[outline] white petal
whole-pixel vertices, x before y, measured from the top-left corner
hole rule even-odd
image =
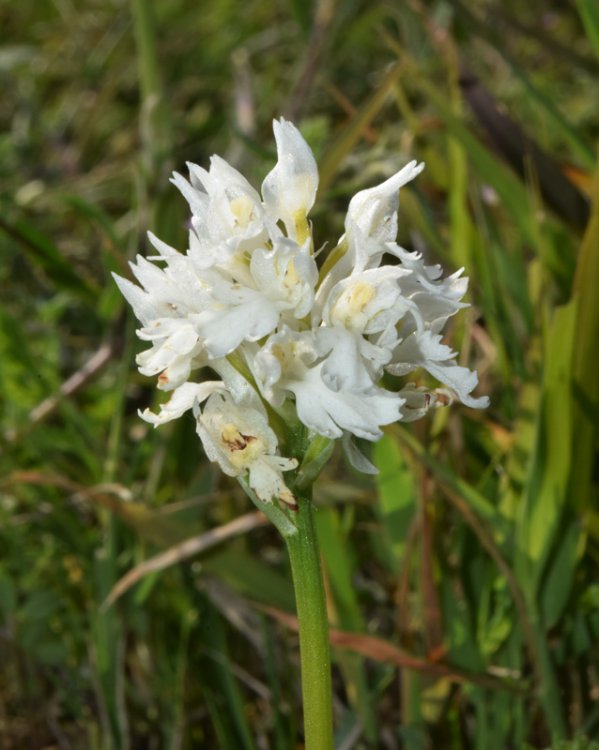
[[[297,467],[297,461],[293,459],[285,459],[275,456],[264,455],[261,460],[253,463],[249,468],[249,483],[251,488],[262,502],[271,502],[274,498],[279,499],[289,505],[295,505],[295,498],[285,484],[281,472],[291,470]]]
[[[166,338],[161,342],[154,342],[152,348],[139,354],[136,359],[142,373],[148,375],[155,375],[171,365],[176,358],[187,355],[188,360],[190,353],[196,353],[196,346],[198,342],[198,335],[190,325],[182,321],[181,326],[176,328],[174,334]]]
[[[235,350],[244,341],[256,341],[270,333],[276,327],[279,317],[279,311],[276,305],[266,299],[258,292],[248,293],[253,290],[247,290],[246,298],[238,304],[206,312],[196,318],[198,330],[204,338],[204,345],[212,357],[223,357]]]
[[[122,294],[132,307],[137,318],[144,324],[148,324],[153,318],[158,317],[159,313],[157,306],[150,296],[143,290],[132,282],[113,273],[113,277]]]
[[[251,275],[258,289],[273,302],[279,302],[279,310],[292,310],[294,317],[301,318],[308,314],[313,304],[315,284],[318,278],[318,270],[315,260],[310,254],[308,242],[301,246],[296,242],[284,237],[279,237],[274,242],[273,249],[258,248],[253,252],[250,263]]]
[[[162,269],[150,262],[142,256],[138,255],[135,262],[129,264],[134,275],[140,283],[148,292],[153,293],[158,292],[168,284],[168,279],[165,273]]]
[[[301,380],[305,376],[307,369],[319,357],[315,342],[315,334],[311,331],[296,332],[290,329],[287,325],[283,325],[277,333],[271,335],[263,346],[248,362],[263,395],[273,406],[280,406],[289,394],[289,390],[286,384],[291,381]]]
[[[190,184],[195,190],[201,193],[208,193],[208,187],[210,184],[210,177],[208,171],[196,164],[188,161],[186,165],[188,169],[190,177]]]
[[[211,156],[210,173],[210,178],[221,187],[225,187],[228,189],[235,187],[242,193],[246,195],[256,204],[260,204],[260,196],[244,176],[224,159],[217,155]],[[189,165],[190,169],[194,165]]]
[[[350,233],[352,224],[355,222],[362,232],[368,236],[374,237],[383,242],[395,240],[397,233],[397,212],[399,204],[399,192],[400,188],[417,176],[424,169],[424,164],[418,164],[413,160],[401,170],[381,184],[373,188],[357,193],[350,202],[346,219],[346,231]]]
[[[149,230],[147,233],[148,238],[155,249],[157,249],[160,255],[164,258],[175,258],[180,256],[180,254],[177,250],[161,240]]]
[[[262,194],[266,210],[274,221],[283,220],[289,236],[295,238],[295,229],[297,218],[304,219],[314,204],[318,183],[318,170],[312,151],[297,128],[291,123],[283,119],[272,122],[277,148],[278,162],[266,177],[262,185]]]
[[[174,390],[169,401],[161,405],[159,414],[157,415],[147,409],[140,413],[141,418],[155,426],[155,427],[180,417],[184,413],[192,408],[195,403],[204,401],[210,394],[223,387],[222,381],[206,381],[200,384],[192,383],[185,383]]]
[[[441,342],[441,336],[430,331],[426,331],[410,336],[397,347],[393,354],[393,362],[385,368],[393,375],[402,375],[419,367],[424,369],[455,392],[462,403],[473,408],[486,408],[490,402],[487,397],[474,398],[469,395],[478,383],[477,373],[466,368],[455,364],[456,353],[449,347]]]
[[[158,319],[153,325],[139,330],[137,335],[143,340],[157,340],[161,338],[165,339],[169,349],[174,353],[179,355],[189,353],[196,345],[198,341],[198,333],[189,322],[184,319]]]
[[[329,438],[340,438],[344,430],[369,440],[376,440],[382,436],[380,426],[398,421],[400,414],[400,408],[403,400],[396,394],[377,388],[366,394],[357,394],[331,391],[323,382],[320,373],[320,366],[308,370],[302,381],[292,381],[287,383],[287,388],[295,394],[298,416],[304,425]]]
[[[208,196],[203,192],[194,187],[181,175],[175,172],[170,180],[179,190],[187,201],[193,214],[203,218],[206,213],[208,205]]]
[[[188,380],[191,370],[191,360],[189,356],[180,356],[172,360],[168,366],[158,375],[157,384],[158,389],[165,391],[171,391],[179,387]]]
[[[373,388],[375,384],[373,380],[381,366],[389,360],[391,353],[383,351],[371,344],[359,334],[339,327],[333,328],[322,328],[318,330],[320,344],[329,348],[330,352],[322,367],[321,374],[324,383],[333,391],[365,392]]]
[[[478,383],[478,376],[475,371],[471,371],[467,368],[453,364],[431,362],[427,361],[424,365],[428,372],[455,392],[462,403],[472,408],[486,408],[490,404],[489,399],[486,395],[475,399],[469,395],[471,391],[475,389]]]
[[[353,441],[350,433],[344,433],[342,441],[343,448],[348,459],[351,465],[360,472],[372,475],[376,475],[380,472],[357,447]]]

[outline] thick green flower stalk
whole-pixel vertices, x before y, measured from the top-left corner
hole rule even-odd
[[[212,157],[209,170],[189,163],[190,181],[175,173],[173,181],[191,206],[189,245],[184,255],[150,233],[149,237],[158,254],[148,260],[139,256],[131,268],[141,287],[117,276],[116,281],[141,323],[138,335],[151,346],[137,357],[140,373],[158,376],[158,388],[173,393],[157,415],[147,410],[140,416],[156,426],[192,411],[205,454],[227,474],[238,479],[256,505],[268,515],[286,540],[291,562],[299,622],[306,747],[310,750],[332,749],[332,717],[327,618],[317,544],[312,519],[312,484],[336,440],[341,439],[349,460],[359,471],[376,472],[352,441],[355,436],[374,442],[382,436],[381,427],[399,420],[411,421],[455,398],[474,408],[486,407],[488,399],[471,397],[478,375],[455,363],[456,354],[441,340],[446,320],[461,308],[468,281],[458,272],[443,279],[440,266],[426,266],[421,255],[396,245],[399,190],[424,168],[413,161],[380,185],[356,194],[349,204],[344,232],[319,271],[308,216],[315,200],[319,175],[313,154],[298,130],[287,120],[273,122],[279,160],[263,182],[260,195],[241,174],[220,157]],[[436,390],[401,379],[422,368],[442,384]],[[197,373],[209,367],[217,378],[198,382]],[[392,389],[381,386],[384,372],[398,380]],[[381,265],[385,253],[395,258],[393,265]]]

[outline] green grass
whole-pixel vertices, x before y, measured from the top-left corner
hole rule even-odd
[[[301,741],[299,666],[290,575],[283,544],[274,529],[262,525],[144,577],[107,609],[101,605],[120,578],[148,558],[253,510],[239,488],[205,461],[190,418],[153,431],[136,414],[155,399],[154,384],[136,373],[134,323],[110,276],[144,247],[147,228],[185,250],[185,205],[167,179],[171,170],[221,153],[259,184],[273,162],[271,118],[291,113],[317,153],[323,179],[313,219],[317,244],[335,245],[349,197],[416,157],[428,167],[402,195],[399,241],[451,269],[466,265],[472,310],[455,319],[447,334],[467,364],[478,369],[492,406],[482,414],[456,405],[408,428],[393,426],[371,453],[381,472],[376,480],[354,474],[337,450],[316,486],[317,515],[332,626],[337,745],[346,748],[599,748],[599,526],[597,464],[599,409],[599,173],[597,169],[599,18],[594,3],[427,2],[244,3],[131,2],[42,3],[24,0],[0,7],[0,625],[0,746],[10,748],[291,748]],[[466,66],[479,85],[464,86]]]

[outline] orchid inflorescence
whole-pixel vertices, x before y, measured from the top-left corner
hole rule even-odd
[[[457,272],[443,279],[440,265],[426,266],[420,253],[408,251],[396,244],[399,189],[421,172],[424,166],[413,161],[380,185],[357,193],[349,203],[344,233],[319,270],[308,215],[315,201],[319,175],[312,151],[296,127],[283,119],[273,122],[278,161],[262,184],[262,197],[238,171],[217,155],[212,157],[209,170],[189,163],[190,181],[175,173],[172,180],[189,203],[191,215],[188,250],[184,255],[150,233],[149,238],[158,255],[147,259],[139,255],[131,268],[141,287],[115,275],[116,282],[142,324],[137,335],[152,346],[136,357],[141,374],[158,377],[158,388],[173,394],[156,415],[146,409],[140,416],[156,427],[192,410],[206,455],[231,476],[243,477],[262,503],[276,498],[293,507],[294,499],[282,474],[298,467],[297,457],[281,457],[275,422],[302,424],[310,435],[342,440],[350,460],[358,469],[374,472],[374,468],[352,443],[352,436],[374,441],[382,437],[381,426],[398,421],[411,421],[456,397],[470,407],[485,408],[489,399],[470,396],[478,381],[476,373],[455,363],[456,353],[442,341],[441,332],[448,318],[464,307],[467,279]],[[444,385],[437,390],[405,381],[394,391],[380,385],[384,373],[402,377],[422,368]],[[209,367],[219,379],[194,382],[193,373]],[[382,265],[384,254],[394,257],[394,263]]]

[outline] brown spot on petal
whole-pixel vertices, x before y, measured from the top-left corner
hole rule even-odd
[[[451,399],[448,394],[441,391],[435,391],[436,398],[436,402],[442,406],[446,406],[451,404]]]
[[[165,385],[169,383],[169,378],[165,371],[161,373],[158,377],[158,383],[161,385]]]
[[[291,492],[291,491],[286,488],[280,495],[279,499],[282,503],[286,505],[291,511],[296,512],[298,511],[298,507],[295,496]]]
[[[221,439],[224,445],[232,452],[244,450],[249,444],[257,439],[255,435],[245,435],[239,432],[238,430],[231,426],[226,426],[224,430],[221,433]]]

